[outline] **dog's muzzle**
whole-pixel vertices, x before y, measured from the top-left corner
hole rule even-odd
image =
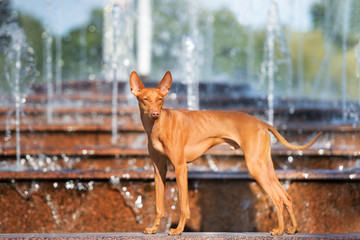
[[[151,117],[155,120],[159,118],[160,114],[158,111],[154,111],[151,113]]]

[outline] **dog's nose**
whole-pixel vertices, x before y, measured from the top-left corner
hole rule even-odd
[[[159,117],[159,112],[157,111],[155,111],[151,113],[151,117],[154,119],[158,119]]]

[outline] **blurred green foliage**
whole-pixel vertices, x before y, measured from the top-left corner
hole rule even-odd
[[[303,84],[304,88],[304,95],[310,97],[320,97],[313,91],[328,90],[335,95],[339,94],[342,75],[342,5],[344,1],[320,1],[313,4],[309,13],[311,17],[313,28],[307,32],[297,32],[292,29],[282,28],[291,57],[293,72],[293,85],[294,89]],[[244,81],[251,82],[254,86],[258,83],[264,51],[264,43],[266,35],[265,28],[252,28],[240,24],[236,16],[231,9],[223,8],[213,11],[205,10],[200,7],[198,17],[199,34],[203,36],[204,46],[203,52],[208,53],[211,46],[212,57],[211,66],[213,76],[222,75],[237,81]],[[181,64],[179,56],[183,50],[181,45],[183,37],[189,33],[190,24],[189,13],[190,2],[185,0],[178,1],[164,0],[152,0],[153,33],[152,42],[152,76],[158,77],[166,70],[176,68]],[[71,80],[97,77],[101,77],[102,57],[103,23],[103,9],[98,9],[91,12],[90,21],[85,25],[72,30],[60,38],[62,43],[63,78]],[[350,12],[349,33],[346,39],[348,48],[346,55],[349,98],[356,99],[359,93],[357,89],[352,86],[358,82],[355,72],[356,59],[354,52],[357,44],[360,31],[359,19],[360,1],[351,1]],[[29,43],[34,49],[37,57],[36,64],[37,69],[41,74],[43,66],[43,45],[42,34],[44,30],[43,24],[32,16],[19,13],[18,22],[25,32]],[[288,80],[281,75],[285,71],[281,65],[277,70],[276,88],[282,91]],[[324,59],[326,45],[332,51],[323,76],[318,73]],[[56,36],[53,36],[53,61],[56,55]],[[275,56],[281,58],[282,53],[276,49]],[[313,89],[317,78],[318,84],[320,89]],[[210,26],[212,39],[208,39]]]

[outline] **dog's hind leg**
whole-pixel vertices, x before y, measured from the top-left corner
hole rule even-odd
[[[275,173],[275,171],[272,164],[262,165],[255,170],[250,171],[250,173],[268,195],[272,201],[276,209],[278,220],[279,227],[271,231],[271,235],[282,235],[284,231],[284,222],[283,213],[284,205],[289,213],[292,223],[292,227],[287,230],[288,233],[293,234],[297,231],[297,225],[294,213],[293,213],[291,197],[288,195],[281,185]],[[269,156],[267,161],[267,162],[271,161],[271,157]]]
[[[288,200],[284,202],[286,208],[288,212],[292,223],[292,227],[289,227],[286,232],[289,234],[295,234],[297,231],[297,223],[293,210],[293,205],[291,197],[286,193],[284,189],[282,190],[285,192],[287,199]]]
[[[267,134],[263,135],[261,134],[257,136],[262,137],[256,140],[258,141],[251,141],[254,143],[259,143],[255,146],[253,145],[245,147],[244,152],[246,161],[249,172],[259,184],[268,195],[272,201],[276,209],[278,220],[279,227],[271,231],[271,235],[282,235],[284,232],[284,225],[283,210],[285,205],[290,215],[293,227],[289,229],[289,233],[295,233],[297,226],[296,222],[295,217],[292,210],[292,202],[290,197],[283,188],[280,183],[276,175],[271,158],[270,146],[270,136]]]
[[[281,190],[277,183],[277,179],[272,175],[274,174],[269,174],[269,170],[267,169],[262,169],[261,173],[257,174],[256,175],[252,174],[253,176],[259,184],[268,195],[272,201],[276,209],[276,211],[278,219],[278,228],[273,229],[271,232],[272,235],[282,235],[284,231],[284,224],[283,211],[284,203]]]

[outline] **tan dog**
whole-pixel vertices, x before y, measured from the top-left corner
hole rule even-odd
[[[130,75],[130,85],[132,93],[138,98],[141,120],[148,137],[148,150],[154,166],[155,176],[156,202],[156,216],[152,227],[145,229],[144,233],[157,233],[161,220],[164,216],[164,192],[167,169],[167,158],[172,163],[175,169],[176,179],[179,191],[179,195],[181,214],[180,220],[176,229],[171,229],[168,234],[173,235],[181,234],[190,215],[188,191],[188,163],[197,159],[213,146],[221,144],[227,144],[236,149],[241,147],[244,154],[249,173],[260,185],[269,196],[276,208],[278,219],[279,227],[270,232],[274,235],[281,235],[284,231],[283,208],[284,204],[289,214],[293,225],[286,231],[290,234],[294,234],[297,230],[297,223],[293,211],[291,198],[282,187],[275,173],[271,157],[271,148],[269,130],[283,144],[288,148],[300,150],[310,147],[319,137],[321,132],[308,144],[301,146],[296,146],[287,142],[274,127],[256,118],[245,113],[237,112],[207,111],[194,111],[162,109],[165,95],[169,93],[172,82],[171,72],[166,73],[157,88],[146,88],[135,71]]]

